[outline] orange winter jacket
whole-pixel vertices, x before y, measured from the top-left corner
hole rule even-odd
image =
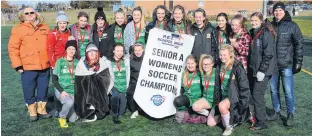
[[[46,45],[47,41],[47,37],[50,30],[48,26],[44,24],[40,23],[35,27],[30,23],[26,23],[24,22],[19,24],[12,28],[11,34],[8,46],[8,51],[12,66],[14,68],[17,70],[21,68],[25,70],[44,70],[50,67],[49,61],[47,53],[47,47]]]

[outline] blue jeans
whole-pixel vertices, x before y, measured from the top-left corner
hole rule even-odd
[[[48,88],[50,73],[50,69],[45,69],[47,70],[24,70],[24,71],[21,75],[21,79],[23,90],[25,103],[29,105],[40,101],[47,102],[47,98]],[[36,94],[36,90],[37,88],[37,92]]]
[[[295,107],[294,88],[294,84],[292,68],[284,68],[286,69],[279,70],[277,74],[272,75],[272,77],[270,81],[271,94],[272,104],[275,111],[278,112],[281,110],[279,87],[280,86],[279,82],[280,78],[282,80],[283,90],[285,95],[285,99],[287,108],[287,113],[291,113],[294,114],[295,112]]]

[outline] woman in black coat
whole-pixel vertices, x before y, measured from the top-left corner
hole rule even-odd
[[[220,73],[221,95],[221,101],[218,106],[220,112],[222,117],[223,124],[225,128],[223,135],[231,135],[234,126],[247,120],[249,116],[249,110],[248,106],[250,94],[249,84],[246,72],[241,62],[235,59],[234,50],[232,46],[225,45],[220,47],[220,61],[217,65],[221,68]]]
[[[139,75],[144,54],[144,45],[139,43],[135,43],[132,47],[134,52],[132,53],[132,57],[130,61],[130,81],[129,86],[127,90],[127,105],[131,113],[132,113],[131,118],[136,118],[138,115],[138,110],[139,108],[133,97],[135,92],[137,82]]]
[[[252,28],[250,32],[252,39],[251,45],[249,49],[248,64],[248,76],[252,97],[252,102],[251,100],[252,107],[255,110],[256,124],[253,128],[257,130],[267,128],[266,111],[264,97],[267,86],[270,79],[273,74],[277,72],[276,48],[274,38],[276,37],[276,33],[271,25],[271,23],[266,20],[263,20],[263,16],[260,12],[256,12],[251,15],[251,22]]]
[[[105,13],[103,12],[103,8],[100,8],[99,6],[98,11],[95,15],[95,19],[94,17],[95,22],[92,26],[92,40],[95,45],[96,45],[100,52],[100,57],[104,56],[107,57],[108,57],[112,56],[113,44],[114,46],[113,38],[113,34],[111,29],[109,26],[108,22],[107,22]]]

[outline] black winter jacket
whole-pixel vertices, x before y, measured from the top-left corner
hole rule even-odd
[[[166,26],[165,29],[166,30],[172,32],[174,32],[174,26],[175,24],[173,19],[172,19],[168,21]],[[189,20],[185,20],[185,25],[184,23],[185,27],[185,31],[184,29],[185,33],[186,34],[190,34],[190,30],[192,25],[192,22]]]
[[[98,36],[97,27],[96,23],[95,25],[94,23],[92,26],[92,39],[93,43],[97,46],[100,52],[100,56],[103,57],[101,56],[109,57],[113,55],[114,37],[114,31],[111,26],[107,25],[106,26],[103,33],[101,37]]]
[[[292,21],[290,14],[286,11],[285,10],[285,15],[278,23],[275,17],[273,19],[272,24],[275,28],[277,33],[276,48],[277,46],[277,61],[278,69],[289,68],[290,68],[297,64],[302,64],[303,58],[303,37],[301,31],[299,27],[296,23]]]
[[[142,63],[144,54],[140,57],[136,57],[134,54],[133,57],[130,61],[130,81],[129,86],[134,85],[135,87],[139,76],[139,75]]]
[[[216,54],[218,46],[217,39],[216,29],[212,26],[210,22],[209,22],[205,24],[205,25],[202,32],[199,30],[195,22],[191,27],[191,35],[195,36],[194,47],[193,45],[192,53],[197,59],[198,60],[200,59],[200,55],[204,54],[211,55],[215,58],[217,57]]]
[[[275,40],[273,35],[267,28],[263,27],[256,29],[251,29],[250,32],[252,40],[252,44],[249,49],[248,62],[248,66],[253,72],[253,77],[256,77],[256,73],[259,71],[263,73],[267,76],[273,75],[273,74],[277,72],[276,48],[275,44]]]
[[[250,90],[247,75],[242,63],[235,59],[230,76],[229,87],[228,97],[230,102],[230,124],[232,125],[244,122],[244,121],[248,120],[250,114],[248,104],[249,106]],[[219,61],[217,66],[221,67],[221,62]]]

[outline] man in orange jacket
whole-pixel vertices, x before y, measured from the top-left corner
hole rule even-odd
[[[35,121],[38,119],[38,115],[44,118],[50,118],[51,116],[46,112],[47,96],[48,88],[50,73],[50,67],[48,59],[46,43],[47,43],[47,36],[50,30],[48,26],[43,23],[43,18],[31,7],[26,7],[19,12],[18,16],[21,23],[12,28],[11,34],[8,46],[9,55],[13,68],[21,74],[21,78],[25,102],[27,106],[31,121]],[[35,95],[35,90],[37,87],[37,95]]]

